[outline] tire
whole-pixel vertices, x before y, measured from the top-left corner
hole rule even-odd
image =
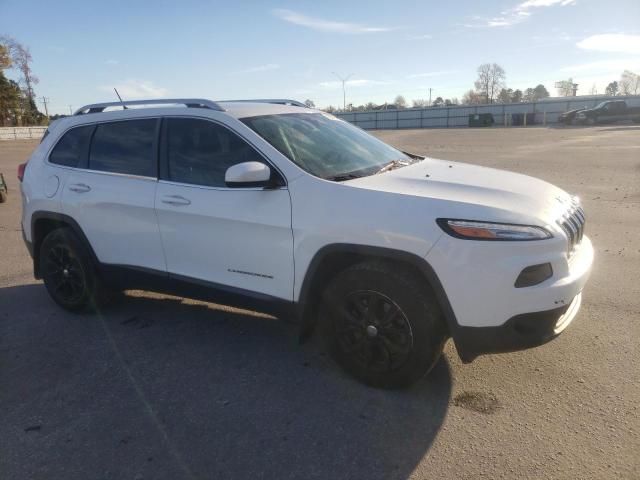
[[[327,349],[335,361],[347,372],[361,382],[370,386],[384,388],[398,388],[407,387],[419,380],[431,370],[441,355],[447,336],[444,317],[434,296],[425,281],[405,268],[390,263],[374,261],[361,263],[348,268],[337,275],[330,283],[323,295],[320,311],[320,324]]]
[[[110,297],[110,293],[103,285],[96,273],[96,269],[86,249],[75,233],[70,228],[59,228],[49,233],[41,244],[39,260],[39,267],[46,289],[53,300],[61,307],[72,312],[95,311],[106,305]]]

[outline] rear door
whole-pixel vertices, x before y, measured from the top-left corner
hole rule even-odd
[[[63,211],[77,221],[87,237],[101,263],[138,267],[165,272],[166,269],[154,207],[155,192],[157,187],[157,143],[160,121],[156,117],[100,123],[96,125],[92,135],[87,157],[79,169],[74,170],[68,177],[63,190]]]
[[[246,292],[259,293],[291,301],[293,286],[293,236],[291,228],[291,204],[287,187],[274,189],[252,188],[228,188],[224,181],[226,168],[247,161],[258,161],[273,167],[253,146],[225,126],[203,118],[172,117],[163,119],[161,155],[161,176],[156,194],[156,207],[169,275],[208,282],[211,286],[232,287]]]

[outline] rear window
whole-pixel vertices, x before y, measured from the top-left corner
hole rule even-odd
[[[97,125],[90,150],[89,159],[89,168],[93,170],[142,176],[156,176],[156,163],[155,144],[157,119],[142,119],[108,123]]]
[[[49,157],[49,162],[59,165],[71,167],[79,167],[81,160],[86,159],[90,139],[94,126],[92,125],[73,128],[65,133],[53,149]]]

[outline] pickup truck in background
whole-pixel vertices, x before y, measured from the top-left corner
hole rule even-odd
[[[598,124],[613,123],[630,120],[636,123],[640,123],[640,106],[629,107],[625,100],[613,100],[611,101],[605,101],[599,104],[595,107],[591,109],[586,109],[577,113],[576,118],[577,123],[588,125]]]
[[[563,113],[558,116],[558,122],[567,125],[572,125],[574,122],[578,114],[586,109],[586,107],[575,109]]]

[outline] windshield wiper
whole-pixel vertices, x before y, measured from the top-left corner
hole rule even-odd
[[[386,164],[377,171],[376,174],[384,173],[384,172],[397,168],[404,166],[406,166],[410,164],[410,162],[403,160],[392,160],[392,161]]]
[[[361,175],[357,175],[353,173],[348,173],[344,174],[341,174],[332,176],[324,177],[325,180],[335,181],[339,182],[359,178],[361,177]]]

